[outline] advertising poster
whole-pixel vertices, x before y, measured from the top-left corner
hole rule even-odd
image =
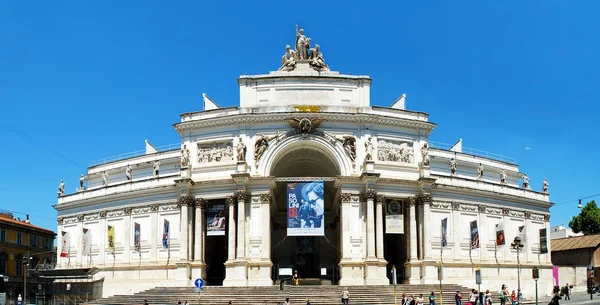
[[[523,247],[524,248],[526,247],[527,243],[527,238],[524,224],[523,226],[518,226],[518,235],[521,239]]]
[[[385,230],[386,234],[404,234],[404,226],[403,207],[402,203],[396,200],[391,200],[387,202],[386,209],[386,216],[385,221],[386,228]]]
[[[547,233],[546,228],[539,230],[540,242],[540,254],[546,254],[548,253],[547,240]]]
[[[307,182],[289,183],[287,187],[287,209],[288,213],[287,217],[288,223],[287,236],[324,236],[324,181],[313,181]]]
[[[471,249],[478,249],[480,244],[479,241],[479,233],[477,223],[477,221],[474,221],[470,222],[470,233]]]
[[[499,247],[503,247],[506,243],[505,237],[504,228],[503,224],[500,223],[496,225],[496,232],[495,230],[496,236],[496,246]]]
[[[207,226],[207,236],[224,236],[226,231],[225,205],[209,205],[206,210]]]
[[[107,246],[109,252],[114,255],[115,253],[115,246],[114,227],[109,225],[108,224],[107,228],[108,246],[108,248]]]
[[[62,243],[60,257],[69,257],[70,239],[69,233],[64,231],[61,232],[62,238]]]
[[[447,217],[441,220],[441,233],[442,231],[441,242],[442,248],[446,248],[447,246],[447,231],[448,219]]]
[[[141,248],[140,224],[138,223],[134,223],[134,245],[135,251],[140,252]]]
[[[164,249],[168,249],[170,240],[169,239],[169,231],[170,229],[168,220],[164,219],[163,227],[162,244]]]
[[[91,253],[91,244],[92,240],[91,236],[91,232],[89,229],[85,228],[83,228],[82,241],[82,255],[85,256],[89,256]]]

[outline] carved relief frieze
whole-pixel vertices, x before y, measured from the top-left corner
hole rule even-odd
[[[132,213],[137,214],[147,213],[151,211],[151,206],[147,205],[149,206],[144,206],[133,208]]]
[[[104,211],[100,211],[99,214],[100,218],[106,218],[107,216],[107,212],[105,209]]]
[[[112,210],[107,212],[107,217],[116,217],[125,215],[125,211],[122,209],[118,210]]]
[[[160,205],[159,208],[161,211],[165,211],[176,210],[180,208],[182,206],[178,203],[174,204],[172,204]]]
[[[509,212],[509,216],[525,218],[525,213],[523,211],[511,210]]]
[[[545,220],[545,219],[544,215],[540,214],[532,214],[531,217],[532,220]]]
[[[431,205],[434,208],[443,209],[447,209],[451,208],[451,204],[450,202],[442,201],[433,201]]]
[[[487,207],[486,211],[490,214],[499,215],[501,215],[503,211],[499,208]]]
[[[74,223],[78,221],[78,218],[76,217],[67,217],[69,218],[64,218],[64,222],[62,223],[67,224]]]
[[[472,212],[474,211],[478,211],[478,207],[477,205],[467,204],[460,204],[459,209],[463,211],[468,211]]]
[[[100,213],[93,213],[89,214],[85,214],[84,217],[84,221],[86,221],[100,219],[101,217]]]
[[[379,161],[407,163],[412,164],[414,161],[414,151],[413,142],[403,141],[399,141],[379,140],[377,143],[377,157]]]
[[[203,164],[216,163],[227,162],[231,162],[234,160],[233,141],[225,141],[223,142],[201,143],[197,143],[197,159],[198,163]]]
[[[126,215],[131,215],[132,211],[132,208],[131,207],[127,207],[123,209],[123,213]]]

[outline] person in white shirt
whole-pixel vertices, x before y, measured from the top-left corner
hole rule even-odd
[[[18,303],[18,305],[22,305],[22,298],[21,294],[19,294],[17,299]]]
[[[423,296],[421,293],[416,299],[415,297],[416,304],[423,304],[424,301]]]

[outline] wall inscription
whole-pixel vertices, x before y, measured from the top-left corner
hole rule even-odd
[[[276,100],[279,102],[289,103],[306,102],[327,102],[333,100],[333,90],[321,90],[299,89],[290,89],[286,90],[276,90]]]

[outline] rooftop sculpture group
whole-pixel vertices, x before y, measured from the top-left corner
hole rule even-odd
[[[313,48],[310,47],[311,39],[306,36],[303,29],[298,29],[298,25],[296,25],[296,33],[295,50],[292,50],[290,46],[286,44],[286,49],[285,53],[282,57],[282,66],[278,69],[281,71],[292,71],[295,69],[298,62],[303,62],[308,63],[310,67],[319,72],[324,71],[329,71],[329,67],[325,62],[323,55],[318,44]]]

